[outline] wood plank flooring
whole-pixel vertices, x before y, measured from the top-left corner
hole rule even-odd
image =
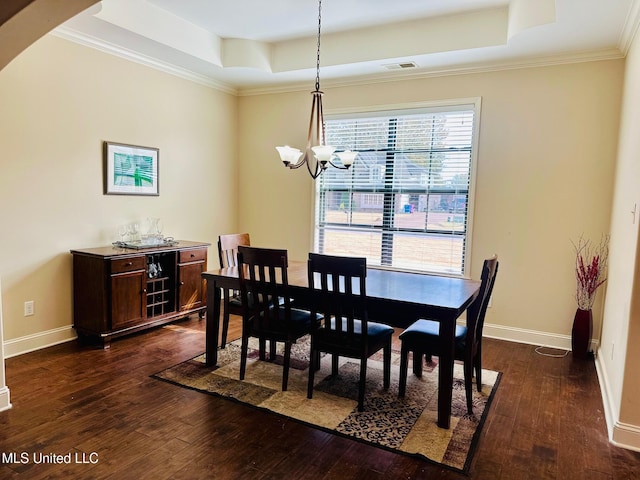
[[[72,342],[6,360],[6,376],[14,408],[0,413],[0,479],[257,479],[459,479],[468,477],[420,460],[370,447],[237,404],[155,380],[148,376],[203,352],[205,322],[195,317],[162,328],[114,341],[110,350],[95,349]],[[532,346],[487,339],[484,344],[484,366],[504,373],[469,474],[474,479],[640,479],[640,453],[617,448],[608,442],[601,398],[593,361],[577,362],[570,357],[552,358],[537,355]],[[239,318],[233,317],[229,338],[239,337]]]

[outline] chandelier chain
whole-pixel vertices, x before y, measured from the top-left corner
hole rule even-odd
[[[320,84],[320,52],[321,30],[321,8],[322,0],[319,0],[318,13],[318,25],[317,48],[317,58],[316,71],[315,90],[319,92]]]

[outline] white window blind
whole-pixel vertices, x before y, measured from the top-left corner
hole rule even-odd
[[[326,142],[342,150],[356,150],[360,153],[350,170],[327,169],[316,182],[316,209],[315,251],[328,254],[366,256],[368,264],[407,270],[463,275],[469,238],[470,212],[470,186],[472,182],[475,109],[474,104],[470,105],[383,112],[328,118],[326,122]]]

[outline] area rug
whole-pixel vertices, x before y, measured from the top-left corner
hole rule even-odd
[[[437,427],[437,391],[438,366],[434,363],[425,366],[421,379],[409,372],[405,399],[398,398],[399,352],[393,352],[391,386],[387,391],[383,389],[382,358],[381,352],[369,358],[368,365],[364,412],[357,412],[359,361],[340,358],[339,376],[331,377],[331,356],[323,356],[320,370],[315,377],[316,381],[312,399],[307,399],[308,364],[309,350],[308,339],[302,339],[293,346],[288,391],[281,392],[282,370],[282,351],[273,362],[258,360],[257,342],[251,341],[245,380],[239,381],[240,340],[232,342],[218,352],[218,367],[206,367],[205,353],[152,376],[157,379],[218,396],[291,418],[317,428],[388,450],[421,458],[464,473],[468,472],[491,401],[498,386],[500,376],[498,372],[483,370],[483,385],[481,393],[474,386],[473,415],[467,414],[462,365],[455,362],[451,427],[448,431]]]

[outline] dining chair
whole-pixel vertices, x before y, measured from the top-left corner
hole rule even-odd
[[[315,373],[320,367],[320,352],[332,354],[332,376],[338,375],[339,356],[360,359],[360,371],[358,391],[358,410],[363,412],[368,358],[383,348],[383,387],[388,390],[390,383],[391,351],[393,328],[387,325],[368,321],[366,289],[366,258],[334,256],[310,253],[308,260],[308,280],[311,291],[312,314],[322,315],[323,320],[312,325],[309,375],[307,396],[311,399],[313,394]]]
[[[312,324],[317,323],[318,317],[305,310],[292,308],[288,290],[288,255],[286,250],[260,248],[238,245],[237,260],[243,309],[243,317],[240,374],[240,381],[245,378],[249,337],[259,338],[260,361],[266,359],[265,346],[268,339],[271,345],[269,358],[270,362],[275,359],[275,342],[284,342],[284,352],[282,390],[287,390],[291,351],[291,346],[300,338],[309,333]],[[311,322],[312,317],[316,322]]]
[[[469,415],[473,414],[472,399],[473,370],[475,371],[477,390],[481,392],[482,384],[481,372],[482,368],[482,332],[486,311],[493,289],[498,269],[498,256],[494,256],[484,261],[481,277],[481,284],[478,295],[467,310],[467,326],[456,325],[455,336],[455,359],[463,362],[467,408]],[[439,338],[440,323],[434,320],[420,319],[412,324],[400,334],[401,346],[401,354],[399,388],[399,396],[404,397],[406,389],[409,352],[413,352],[413,373],[420,378],[422,374],[423,355],[430,363],[432,355],[439,355],[441,346]]]
[[[218,236],[218,248],[220,268],[237,267],[237,254],[238,246],[243,245],[250,246],[250,237],[249,233],[241,233],[239,234],[227,234]],[[238,315],[243,315],[243,308],[239,291],[224,289],[223,294],[223,309],[222,330],[221,349],[226,347],[229,323],[231,314]]]

